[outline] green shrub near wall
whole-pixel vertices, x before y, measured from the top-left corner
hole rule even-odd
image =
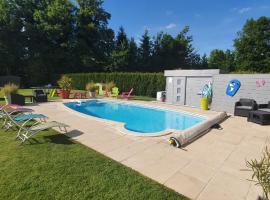
[[[104,83],[112,81],[114,82],[121,92],[128,91],[132,88],[134,88],[134,94],[144,96],[155,97],[157,91],[165,91],[166,80],[163,73],[120,73],[117,72],[113,73],[86,73],[66,74],[72,78],[73,85],[74,89],[80,89],[84,90],[87,82],[93,81],[96,83]]]

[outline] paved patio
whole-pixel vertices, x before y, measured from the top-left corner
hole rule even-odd
[[[239,200],[241,199],[252,200],[256,199],[261,192],[259,188],[247,180],[250,176],[250,172],[246,171],[245,161],[254,158],[259,158],[263,147],[270,144],[270,127],[257,125],[252,123],[248,123],[245,118],[235,117],[231,117],[222,123],[223,130],[212,130],[194,142],[190,144],[183,149],[179,149],[169,146],[163,137],[148,138],[125,135],[121,133],[111,125],[68,109],[63,106],[62,102],[50,102],[31,107],[36,111],[47,115],[50,119],[65,123],[70,126],[68,135],[77,141],[119,162],[164,185],[192,199],[205,200]],[[201,111],[198,109],[169,105],[153,102],[142,102],[145,104],[162,106],[163,107],[187,111],[208,116],[217,114],[211,111]]]

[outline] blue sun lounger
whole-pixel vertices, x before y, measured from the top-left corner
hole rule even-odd
[[[45,121],[46,117],[47,119],[48,117],[42,114],[25,114],[18,116],[14,118],[15,121],[20,122],[32,119],[39,119]]]
[[[15,117],[10,116],[10,118],[13,118],[13,120],[19,123],[24,123],[24,124],[34,119],[38,119],[42,122],[46,122],[46,120],[48,117],[42,114],[35,114],[31,113],[29,114],[25,114],[14,116]],[[4,127],[6,131],[7,130],[12,127],[14,127],[12,126],[15,124],[10,121],[8,121],[8,117],[5,121],[4,125],[3,123],[3,129]]]

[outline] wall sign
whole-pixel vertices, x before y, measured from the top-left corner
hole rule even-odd
[[[226,94],[229,96],[233,97],[237,92],[240,88],[241,86],[241,82],[239,80],[233,79],[235,80],[231,80],[227,86],[226,90]]]
[[[256,86],[259,87],[263,87],[266,83],[266,81],[264,80],[257,80],[256,82]]]

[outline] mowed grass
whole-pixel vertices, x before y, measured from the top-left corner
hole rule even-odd
[[[5,132],[0,129],[0,199],[21,199],[25,200],[42,199],[46,200],[51,199],[62,199],[66,200],[71,199],[115,199],[119,200],[136,199],[151,199],[155,200],[174,199],[185,200],[188,199],[124,166],[104,156],[93,150],[73,141],[64,135],[52,130],[45,131],[35,136],[31,142],[21,145],[19,141],[14,140],[15,136],[15,132]]]
[[[18,92],[19,94],[24,95],[32,95],[32,89],[19,89]],[[4,95],[2,89],[0,91],[0,97],[4,97]]]
[[[17,93],[25,96],[34,94],[32,92],[34,91],[31,89],[19,89],[18,91],[19,92]],[[2,89],[0,89],[0,98],[4,98],[4,95]],[[4,104],[7,103],[3,100],[1,101],[0,99],[0,104]],[[49,98],[49,100],[53,100],[59,98],[57,97],[52,97],[54,98]]]
[[[132,96],[131,99],[132,100],[149,101],[155,101],[155,98],[144,96]],[[32,95],[32,89],[19,89],[18,92],[18,94],[24,95],[24,96],[28,95]],[[71,95],[69,96],[72,98],[75,92],[86,92],[82,90],[73,90]],[[49,97],[49,100],[55,100],[60,98],[56,96],[54,97]],[[0,91],[0,98],[4,98],[4,95],[1,89]],[[5,104],[5,101],[3,100],[1,101],[0,99],[0,104]],[[88,94],[87,95],[88,97]]]
[[[148,101],[155,101],[156,99],[152,97],[144,96],[132,96],[131,99],[132,100]]]

